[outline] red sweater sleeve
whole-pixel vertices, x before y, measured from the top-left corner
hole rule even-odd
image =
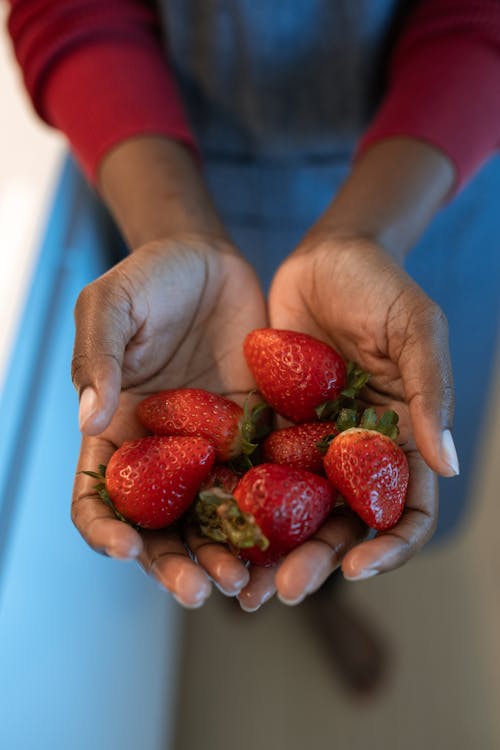
[[[66,134],[85,173],[93,182],[100,161],[107,151],[122,140],[141,134],[160,134],[180,141],[196,152],[195,144],[186,121],[178,92],[161,43],[156,14],[152,4],[138,0],[20,0],[10,0],[9,29],[28,90],[36,110],[43,119]]]
[[[500,145],[500,2],[496,0],[423,0],[411,15],[395,47],[392,57],[386,94],[374,119],[361,141],[357,153],[361,153],[376,141],[395,136],[409,136],[426,141],[444,152],[455,165],[457,177],[455,187],[456,192],[492,154]]]

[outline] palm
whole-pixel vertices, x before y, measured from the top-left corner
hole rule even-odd
[[[362,570],[387,570],[401,564],[432,534],[437,509],[434,477],[416,449],[410,415],[408,383],[403,384],[400,368],[403,346],[408,328],[409,306],[404,297],[418,296],[416,286],[373,245],[361,241],[357,247],[358,257],[353,258],[354,248],[335,247],[333,242],[311,245],[293,255],[276,274],[270,297],[270,317],[272,326],[302,331],[323,340],[333,346],[347,360],[353,360],[373,375],[362,394],[366,404],[376,406],[377,410],[394,409],[400,417],[400,443],[407,454],[412,476],[404,516],[394,529],[356,547],[366,532],[355,519],[346,517],[343,512],[327,522],[316,537],[336,549],[337,563],[344,554],[343,570],[346,575],[354,577]],[[306,544],[283,564],[279,574],[282,586],[287,590],[300,567],[304,568],[308,553],[322,554]]]
[[[116,327],[123,339],[122,387],[117,408],[108,426],[96,437],[84,437],[78,468],[85,471],[108,462],[111,455],[124,441],[136,439],[146,433],[136,418],[136,405],[147,395],[167,388],[182,387],[200,387],[227,395],[241,402],[254,385],[242,354],[242,340],[249,331],[266,324],[266,310],[262,294],[253,273],[246,263],[233,253],[220,252],[203,245],[165,247],[158,243],[142,249],[103,277],[115,291],[116,300],[110,314],[116,316]],[[141,564],[173,591],[179,574],[191,579],[193,591],[203,583],[204,575],[189,559],[181,539],[173,532],[142,532],[140,543],[134,530],[116,521],[95,495],[86,477],[77,476],[72,514],[76,524],[91,546],[124,557],[131,546],[142,547]],[[205,552],[206,566],[217,579],[216,567],[225,564],[226,578],[241,579],[246,573],[240,563],[215,545]],[[199,540],[193,539],[194,548]]]
[[[161,247],[154,247],[141,257],[141,268],[137,278],[128,276],[127,297],[135,302],[130,310],[132,337],[126,346],[122,372],[122,389],[118,408],[111,423],[101,436],[116,446],[142,432],[135,417],[136,405],[146,396],[164,389],[180,387],[200,387],[241,400],[255,386],[243,357],[242,340],[251,329],[266,324],[265,304],[253,272],[238,256],[218,253],[204,246],[196,248],[183,246],[171,249],[167,264]]]

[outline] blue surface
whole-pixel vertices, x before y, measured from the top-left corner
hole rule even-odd
[[[72,310],[78,291],[110,263],[108,233],[101,209],[71,163],[66,164],[40,254],[0,408],[0,419],[9,440],[2,440],[1,453],[0,666],[4,681],[0,711],[0,747],[22,750],[102,750],[106,748],[166,750],[174,706],[173,693],[177,664],[177,618],[170,599],[134,566],[100,557],[86,547],[70,521],[69,506],[79,440],[77,425],[77,400],[69,376],[73,334]]]

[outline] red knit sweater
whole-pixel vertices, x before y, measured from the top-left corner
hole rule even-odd
[[[66,134],[80,163],[91,180],[95,179],[99,163],[108,150],[124,139],[141,134],[162,134],[179,140],[195,150],[195,145],[184,115],[179,95],[161,43],[158,20],[152,7],[139,0],[10,0],[9,28],[28,91],[37,111],[43,119]],[[401,135],[422,139],[441,149],[454,163],[457,174],[456,188],[460,188],[500,144],[500,2],[496,0],[422,0],[410,17],[394,49],[387,92],[377,113],[359,145],[358,152],[386,137]]]

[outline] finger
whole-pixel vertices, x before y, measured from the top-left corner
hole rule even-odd
[[[417,446],[421,454],[432,469],[443,476],[453,476],[459,473],[458,460],[451,432],[454,404],[453,379],[448,344],[448,330],[446,318],[440,308],[429,300],[420,290],[412,290],[412,309],[417,311],[412,313],[405,328],[405,335],[397,360],[404,386],[405,394],[409,407],[413,430]],[[392,319],[394,326],[397,314]]]
[[[198,534],[192,526],[188,526],[185,533],[186,542],[199,563],[213,580],[219,589],[227,596],[236,596],[249,583],[250,577],[248,570],[242,562],[234,556],[226,546],[212,541]]]
[[[386,532],[379,532],[376,537],[357,546],[347,553],[342,563],[342,571],[347,580],[362,580],[394,569],[404,564],[430,539],[435,530],[438,513],[438,495],[437,478],[417,452],[408,455],[410,470],[410,477],[405,508],[401,519],[394,528]]]
[[[241,608],[246,612],[252,613],[256,611],[267,601],[274,595],[276,591],[275,578],[276,566],[266,567],[252,566],[249,568],[250,578],[249,582],[237,597]]]
[[[288,605],[297,605],[308,595],[316,591],[341,563],[344,556],[352,547],[366,536],[367,528],[357,516],[344,506],[335,509],[330,517],[317,533],[308,541],[290,553],[281,565],[276,575],[276,584],[278,596],[282,602]]]
[[[84,288],[80,294],[75,307],[75,320],[76,328],[72,367],[72,378],[79,395],[80,403],[79,418],[81,431],[87,435],[97,435],[107,427],[117,407],[121,386],[124,351],[130,337],[130,326],[128,310],[123,302],[115,302],[115,295],[108,292],[108,283],[101,279]]]
[[[75,478],[71,514],[72,520],[78,530],[89,546],[96,551],[118,559],[136,559],[142,550],[142,541],[138,532],[127,524],[117,519],[113,511],[99,496],[95,488],[97,481],[90,477],[77,473]],[[115,449],[113,444],[101,438],[84,438],[78,463],[77,472],[86,471],[96,471],[100,464],[106,465]]]
[[[177,531],[176,530],[143,531],[144,550],[139,557],[140,564],[146,573],[156,579],[163,587],[167,589],[182,606],[192,609],[202,606],[211,592],[211,584],[204,570],[192,560]]]

